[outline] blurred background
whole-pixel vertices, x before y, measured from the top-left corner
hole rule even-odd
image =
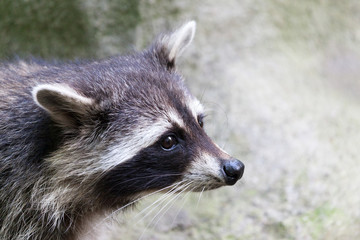
[[[188,86],[207,108],[206,131],[227,151],[243,161],[246,166],[244,177],[238,184],[202,194],[194,193],[163,198],[159,195],[145,200],[132,210],[116,216],[119,226],[106,231],[107,239],[150,239],[154,240],[213,239],[360,239],[360,2],[356,0],[313,0],[295,1],[273,0],[266,1],[252,0],[204,1],[178,0],[1,0],[0,5],[0,58],[4,60],[33,56],[48,59],[70,60],[87,58],[96,59],[143,49],[159,33],[173,29],[188,20],[196,20],[198,24],[196,36],[193,43],[180,59],[178,69],[185,77]]]

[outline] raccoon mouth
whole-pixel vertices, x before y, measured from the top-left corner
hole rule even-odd
[[[215,183],[211,184],[208,184],[204,186],[199,186],[193,189],[192,188],[192,192],[200,192],[212,190],[219,188],[223,186],[224,186],[224,184],[218,183],[215,184]]]
[[[219,188],[224,186],[227,185],[225,182],[218,178],[213,176],[202,176],[195,174],[197,175],[192,175],[188,181],[191,182],[191,187],[188,188],[187,191],[195,192],[199,192],[211,190]]]
[[[199,192],[211,190],[227,185],[224,182],[217,178],[212,178],[208,180],[199,181],[199,179],[195,180],[196,179],[183,179],[177,182],[172,184],[169,186],[159,190],[157,190],[163,193],[167,193],[172,192],[172,193],[193,192]]]

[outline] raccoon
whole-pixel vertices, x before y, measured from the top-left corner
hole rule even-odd
[[[197,191],[214,189],[222,186],[235,184],[243,175],[245,165],[218,147],[204,131],[204,110],[200,103],[185,86],[183,78],[175,68],[176,60],[193,40],[196,24],[193,20],[171,33],[161,35],[145,50],[129,55],[113,57],[99,61],[60,63],[56,62],[50,63],[32,59],[27,62],[18,60],[1,64],[0,69],[0,225],[0,239],[79,239],[86,223],[93,216],[99,213],[109,213],[130,203],[146,194],[177,186],[176,191],[185,190]]]

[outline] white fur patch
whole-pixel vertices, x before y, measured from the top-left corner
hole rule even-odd
[[[68,86],[63,84],[42,84],[35,87],[32,92],[35,103],[45,110],[50,114],[54,121],[61,125],[68,127],[72,127],[76,125],[76,118],[72,118],[72,114],[67,114],[70,112],[83,116],[87,114],[86,109],[95,102],[90,98],[84,97]]]
[[[204,108],[203,106],[198,99],[194,98],[190,101],[189,102],[188,106],[192,113],[195,118],[196,120],[198,116],[199,115],[204,114]]]
[[[178,113],[174,111],[169,111],[171,112],[167,112],[167,116],[169,119],[169,121],[175,123],[182,128],[186,129],[185,128],[185,124],[183,120],[179,115]]]
[[[209,175],[213,176],[214,178],[223,179],[221,171],[220,162],[218,158],[210,155],[211,154],[205,153],[201,153],[201,155],[196,158],[192,163],[191,167],[189,169],[189,173],[187,174],[187,178],[198,182],[211,181],[212,178],[209,179]]]
[[[39,102],[38,94],[43,91],[50,92],[52,92],[63,96],[66,98],[72,99],[77,102],[87,105],[93,104],[93,100],[89,98],[82,96],[69,86],[62,84],[42,84],[35,87],[34,87],[32,92],[33,98],[37,105],[38,105],[48,111],[50,110],[40,101]]]
[[[162,40],[163,45],[167,48],[168,52],[168,61],[172,61],[177,57],[189,46],[193,39],[195,34],[196,28],[196,22],[194,21],[190,21],[182,26],[170,35],[164,37]]]

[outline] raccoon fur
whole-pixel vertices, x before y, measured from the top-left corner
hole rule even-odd
[[[49,63],[36,60],[7,62],[0,65],[0,231],[0,239],[34,240],[47,239],[79,239],[86,222],[98,213],[109,213],[149,193],[161,190],[178,183],[178,191],[186,185],[188,190],[195,191],[208,190],[235,183],[243,176],[244,165],[219,148],[205,133],[203,127],[204,112],[201,104],[186,88],[182,77],[175,69],[176,59],[190,43],[194,36],[196,24],[192,20],[171,33],[160,36],[148,49],[131,55],[112,57],[101,61],[62,63]]]

